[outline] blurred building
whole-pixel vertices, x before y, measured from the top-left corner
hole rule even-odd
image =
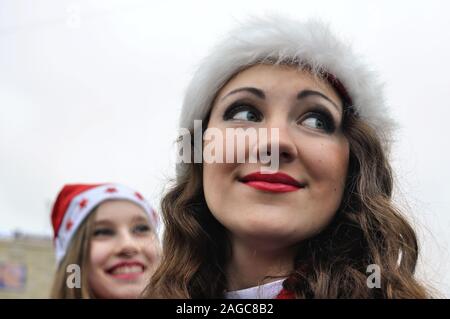
[[[0,299],[9,298],[48,298],[56,266],[55,261],[52,238],[47,237],[29,236],[17,233],[12,236],[4,238],[0,238]]]

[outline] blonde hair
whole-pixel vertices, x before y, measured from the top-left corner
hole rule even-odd
[[[58,266],[54,279],[50,295],[51,298],[56,299],[88,299],[95,298],[88,282],[88,267],[90,251],[90,241],[93,231],[96,212],[95,210],[89,214],[89,215],[79,228],[73,238],[65,256]],[[67,278],[70,273],[67,272],[68,266],[72,264],[75,264],[79,266],[81,270],[81,284],[80,288],[69,288],[67,284]]]

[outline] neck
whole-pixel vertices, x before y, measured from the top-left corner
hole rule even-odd
[[[238,290],[256,286],[266,283],[275,281],[287,276],[294,269],[294,260],[296,252],[296,247],[279,248],[267,249],[265,245],[250,244],[238,239],[232,239],[231,243],[232,247],[232,255],[226,269],[228,284],[228,291]],[[266,278],[269,276],[274,278]]]

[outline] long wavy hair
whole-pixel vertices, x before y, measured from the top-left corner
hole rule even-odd
[[[300,243],[294,264],[294,269],[283,283],[284,288],[294,293],[297,298],[430,298],[428,291],[414,276],[419,250],[416,234],[412,227],[392,200],[393,184],[392,170],[378,132],[352,111],[352,107],[344,106],[343,131],[350,144],[350,153],[348,174],[341,204],[330,224],[319,234]],[[192,161],[188,168],[184,170],[162,199],[161,207],[165,228],[163,239],[163,257],[160,265],[143,294],[149,298],[223,298],[227,287],[225,267],[232,253],[226,230],[214,217],[207,207],[202,183],[202,164]],[[374,264],[379,267],[381,280],[379,288],[370,288],[368,284],[368,266]]]
[[[50,297],[56,299],[88,299],[95,298],[89,284],[88,277],[88,267],[90,251],[90,242],[94,227],[96,211],[92,211],[87,217],[80,226],[72,239],[66,255],[59,264],[57,268],[51,290]],[[80,287],[76,287],[70,288],[67,284],[67,280],[71,273],[67,272],[68,266],[73,264],[78,265],[81,270],[81,283]]]

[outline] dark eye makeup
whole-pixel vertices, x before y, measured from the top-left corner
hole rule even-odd
[[[326,133],[331,134],[336,130],[336,124],[333,116],[329,110],[325,107],[319,104],[315,104],[303,115],[299,118],[297,122],[298,124],[307,126],[315,129],[322,130]],[[314,120],[311,124],[311,119]]]
[[[335,120],[328,108],[320,104],[313,104],[307,108],[307,111],[300,116],[297,121],[297,124],[306,126],[306,127],[322,131],[328,134],[333,133],[336,129],[337,125]],[[243,101],[236,101],[227,107],[223,115],[223,120],[228,121],[242,121],[259,122],[263,120],[263,114],[258,109],[258,108],[247,102]]]
[[[260,111],[249,103],[237,101],[230,105],[225,111],[223,117],[224,120],[242,120],[258,122],[262,120],[262,115]],[[240,114],[242,116],[236,116]]]

